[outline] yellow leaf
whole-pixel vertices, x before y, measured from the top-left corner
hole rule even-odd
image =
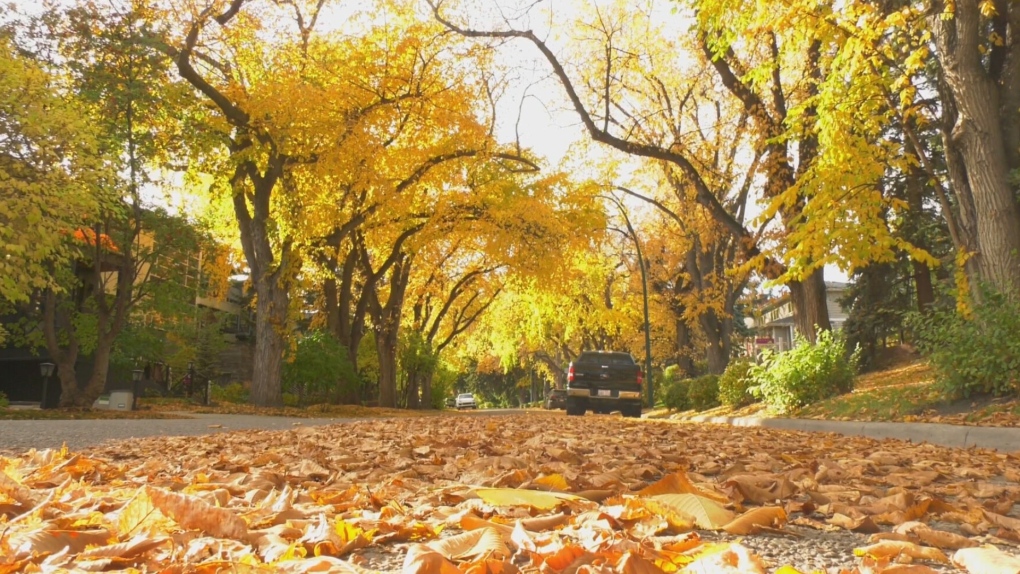
[[[647,497],[685,515],[692,517],[698,527],[715,530],[732,521],[734,517],[733,513],[723,507],[718,503],[708,498],[693,494],[665,494]]]
[[[765,568],[760,558],[751,553],[749,549],[739,544],[725,545],[720,551],[718,547],[707,548],[696,560],[687,565],[683,572],[697,573],[708,572],[715,574],[765,574]]]
[[[576,502],[584,499],[571,494],[504,488],[479,488],[474,491],[479,497],[487,503],[496,506],[528,506],[541,510],[551,510],[566,502]]]
[[[542,476],[534,480],[534,483],[549,487],[558,491],[569,491],[570,487],[565,478],[560,474],[553,474]]]

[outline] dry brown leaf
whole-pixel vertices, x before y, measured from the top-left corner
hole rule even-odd
[[[405,574],[461,574],[460,569],[442,554],[422,544],[412,544],[408,549],[401,572]]]
[[[238,540],[247,540],[248,533],[247,524],[240,517],[226,509],[215,507],[196,497],[179,494],[158,488],[146,487],[145,492],[156,508],[179,524],[183,529],[198,529],[206,532],[213,536]]]
[[[483,528],[476,530],[470,531],[444,539],[432,541],[427,544],[428,547],[453,560],[476,558],[489,558],[493,557],[504,558],[510,556],[510,552],[503,540],[503,537],[499,531],[493,528]]]
[[[787,515],[782,507],[760,507],[748,511],[726,524],[722,526],[722,530],[735,535],[745,535],[753,533],[764,527],[769,527],[778,528],[783,526],[787,519]]]
[[[86,550],[80,553],[78,559],[116,558],[133,558],[165,544],[170,541],[170,537],[152,537],[145,535],[138,535],[127,541],[106,546],[97,546]]]
[[[560,513],[549,515],[523,519],[519,521],[523,527],[527,530],[535,532],[540,532],[556,528],[566,523],[569,518],[566,514]]]
[[[985,518],[987,520],[993,524],[1013,530],[1020,530],[1020,519],[1013,518],[995,513],[982,508],[981,511]]]
[[[945,563],[949,562],[948,557],[937,548],[923,547],[914,543],[895,540],[883,540],[864,547],[854,549],[854,553],[857,557],[866,555],[878,558],[889,557],[908,556],[913,559],[921,559]]]
[[[984,546],[957,550],[952,557],[953,564],[971,574],[1020,574],[1020,557],[1006,553],[993,546]]]
[[[75,555],[83,551],[89,546],[104,545],[112,538],[111,532],[104,529],[79,531],[71,530],[48,530],[44,529],[13,537],[8,545],[12,550],[12,556],[15,561],[24,559],[30,556],[46,556],[61,552],[65,552],[70,555]]]
[[[848,516],[836,513],[826,522],[854,532],[867,533],[874,533],[880,531],[880,527],[875,523],[870,516],[865,516],[857,518],[852,518]]]
[[[580,498],[595,502],[601,502],[617,493],[611,490],[581,490],[583,491],[574,492],[573,494]]]
[[[933,529],[925,523],[911,521],[895,526],[894,533],[906,536],[915,541],[942,549],[957,549],[977,546],[978,543],[967,537],[954,533]]]

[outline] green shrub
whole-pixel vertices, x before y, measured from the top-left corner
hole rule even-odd
[[[219,385],[213,384],[210,390],[211,400],[215,402],[239,403],[247,403],[249,398],[249,393],[240,382],[235,382],[227,385]]]
[[[316,330],[305,334],[298,340],[293,356],[282,367],[282,381],[283,391],[296,396],[298,404],[309,402],[337,402],[338,397],[349,397],[356,392],[359,380],[352,366],[346,350],[329,331]]]
[[[299,406],[299,401],[297,396],[291,393],[283,392],[282,395],[282,399],[284,406],[291,407],[295,407]]]
[[[446,398],[454,396],[454,387],[458,373],[440,362],[432,378],[432,403],[430,408],[440,410],[446,408]]]
[[[969,397],[973,394],[1016,395],[1020,390],[1020,300],[987,291],[983,295],[981,304],[973,306],[972,316],[968,319],[953,310],[935,311],[926,316],[913,315],[908,322],[914,331],[917,347],[928,360],[934,370],[937,383],[948,397],[953,399]]]
[[[718,406],[719,380],[719,375],[708,374],[689,380],[687,387],[687,400],[689,407],[700,412]]]
[[[688,398],[688,386],[689,382],[688,378],[669,382],[665,387],[665,392],[663,398],[663,404],[669,409],[675,411],[682,411],[689,410],[690,406]]]
[[[752,384],[749,372],[753,363],[745,359],[738,359],[730,363],[724,373],[718,379],[718,397],[721,404],[733,407],[744,406],[753,402],[753,397],[748,390]]]
[[[752,385],[750,390],[754,396],[763,399],[771,413],[782,414],[804,405],[852,390],[854,381],[859,349],[848,356],[842,337],[829,331],[819,331],[814,345],[798,337],[797,344],[792,350],[782,353],[775,353],[769,350],[763,352],[761,364],[752,366],[749,370]]]
[[[0,391],[0,408],[5,408],[9,406],[9,402],[8,398],[4,392]]]

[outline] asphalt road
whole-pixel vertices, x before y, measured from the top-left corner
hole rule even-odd
[[[24,451],[29,449],[60,448],[65,443],[69,449],[76,450],[99,445],[107,441],[156,436],[191,436],[248,429],[280,430],[289,429],[302,425],[311,426],[348,422],[353,419],[333,418],[302,418],[248,415],[190,414],[188,419],[107,419],[85,420],[0,420],[0,450]]]
[[[192,436],[249,429],[274,430],[284,430],[302,426],[316,426],[350,422],[358,419],[344,418],[309,418],[226,414],[207,414],[187,413],[188,419],[112,419],[76,420],[0,420],[0,451],[24,451],[30,449],[60,448],[65,443],[70,450],[77,450],[102,444],[109,441],[157,436]],[[510,409],[487,409],[474,411],[463,411],[464,415],[481,416],[506,414],[525,411]]]
[[[24,451],[30,449],[58,448],[65,444],[73,451],[117,440],[157,436],[192,436],[249,429],[278,430],[292,429],[297,426],[314,426],[350,422],[357,419],[343,418],[302,418],[248,415],[190,414],[188,419],[35,420],[0,420],[0,451]],[[827,432],[883,439],[897,439],[920,443],[924,442],[958,448],[990,448],[1005,453],[1015,452],[1020,454],[1020,428],[971,427],[937,424],[913,423],[873,423],[778,419],[705,417],[698,422],[729,424],[733,426],[755,426],[815,432]],[[463,415],[474,416],[506,415],[526,412],[518,409],[488,409],[476,411],[462,411]]]

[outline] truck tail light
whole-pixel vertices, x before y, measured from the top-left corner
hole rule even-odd
[[[639,386],[643,385],[644,380],[644,376],[642,371],[640,369],[637,374],[637,383]]]
[[[574,365],[572,363],[569,365],[568,374],[568,382],[572,383],[574,381],[575,373],[574,369]]]

